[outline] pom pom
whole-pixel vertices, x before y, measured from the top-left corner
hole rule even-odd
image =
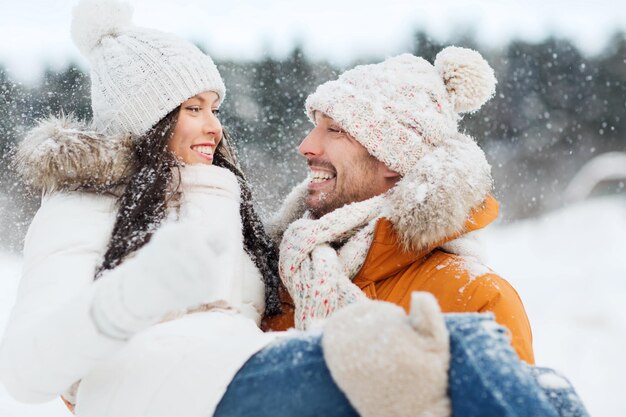
[[[494,71],[479,53],[473,50],[459,47],[447,47],[437,55],[434,65],[443,79],[456,113],[472,112],[477,110],[494,95],[496,82]]]
[[[120,2],[113,0],[83,0],[73,9],[73,18],[71,26],[71,32],[72,38],[75,44],[84,55],[89,55],[94,48],[99,45],[103,37],[117,35],[122,29],[131,25],[132,9],[129,4]]]

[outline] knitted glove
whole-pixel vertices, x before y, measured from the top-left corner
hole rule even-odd
[[[450,356],[449,347],[449,336],[443,316],[432,294],[415,292],[412,297],[411,311],[408,318],[399,306],[380,301],[364,301],[353,304],[337,312],[328,320],[323,333],[322,344],[325,360],[333,379],[345,394],[360,416],[367,417],[416,417],[449,417],[451,413],[450,403],[447,393]]]
[[[337,310],[357,300],[367,298],[357,286],[353,284],[346,274],[336,251],[326,243],[318,243],[314,240],[323,235],[317,222],[306,219],[300,219],[292,224],[285,233],[280,250],[280,275],[295,304],[294,320],[296,328],[303,330],[316,326]]]
[[[156,322],[167,312],[194,307],[203,303],[217,300],[223,295],[219,283],[225,279],[224,263],[220,258],[229,250],[214,234],[212,238],[197,231],[197,226],[189,223],[172,223],[164,226],[155,233],[150,241],[136,255],[102,276],[94,285],[96,287],[91,310],[91,314],[96,326],[103,334],[116,339],[127,339],[135,333]]]

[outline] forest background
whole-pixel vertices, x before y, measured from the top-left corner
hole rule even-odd
[[[581,167],[597,155],[626,149],[626,35],[621,32],[615,33],[600,53],[590,56],[584,54],[570,40],[550,37],[541,42],[513,41],[501,48],[489,49],[481,45],[468,33],[443,42],[436,41],[423,31],[415,31],[410,52],[433,62],[436,53],[449,44],[478,49],[494,67],[498,81],[496,96],[478,112],[465,117],[460,126],[474,137],[485,150],[493,170],[496,197],[502,202],[502,221],[507,222],[537,215],[564,205],[573,197],[567,194],[569,184]],[[304,114],[304,99],[321,83],[334,78],[344,69],[323,61],[310,59],[300,46],[296,46],[285,58],[267,56],[260,60],[243,62],[215,59],[229,90],[221,111],[222,121],[232,135],[239,151],[239,157],[252,184],[256,200],[264,216],[274,211],[290,188],[305,177],[305,163],[296,151],[297,145],[312,126]],[[11,160],[15,146],[25,132],[39,120],[52,115],[71,114],[80,119],[91,118],[89,77],[85,69],[70,61],[62,68],[46,68],[38,81],[27,83],[15,79],[0,65],[0,248],[19,252],[24,233],[38,204],[39,196],[29,194],[17,177]],[[617,179],[599,184],[593,192],[604,194],[624,193],[625,181]],[[356,60],[346,67],[378,61],[384,58]]]

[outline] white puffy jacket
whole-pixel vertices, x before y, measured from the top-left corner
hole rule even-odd
[[[45,402],[63,394],[76,404],[76,414],[81,417],[112,416],[210,416],[233,376],[248,358],[272,340],[273,336],[261,332],[258,326],[264,307],[264,287],[259,272],[243,249],[239,211],[239,189],[235,177],[227,170],[212,166],[187,166],[182,171],[182,198],[178,214],[180,218],[218,236],[220,270],[211,298],[196,312],[171,312],[168,318],[141,330],[128,340],[120,340],[104,335],[94,322],[90,313],[100,283],[119,274],[141,274],[144,270],[138,261],[128,268],[116,268],[94,282],[94,273],[106,249],[116,215],[115,196],[77,191],[54,192],[46,196],[30,227],[25,241],[23,271],[16,302],[7,326],[0,352],[0,377],[7,389],[16,399],[26,402]],[[152,241],[137,252],[158,243]],[[190,247],[190,256],[198,256]]]

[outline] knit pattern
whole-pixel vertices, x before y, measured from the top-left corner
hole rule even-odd
[[[334,381],[339,386],[359,415],[363,417],[451,417],[450,400],[447,393],[448,383],[448,370],[450,361],[449,336],[443,316],[434,296],[428,293],[416,292],[412,294],[411,309],[408,318],[401,307],[383,301],[367,301],[353,304],[331,317],[324,329],[322,344],[325,360]]]
[[[115,0],[83,0],[75,10],[72,31],[73,40],[89,60],[92,69],[91,76],[92,87],[91,92],[94,125],[101,132],[113,135],[130,133],[134,136],[141,136],[172,110],[191,97],[206,91],[216,92],[222,102],[225,95],[224,83],[212,59],[192,44],[173,35],[155,30],[133,26],[130,22],[130,10]],[[109,20],[101,21],[102,12]]]
[[[295,327],[304,330],[319,324],[336,311],[367,296],[351,281],[363,264],[373,237],[376,221],[387,212],[385,197],[381,195],[364,201],[350,204],[336,210],[316,220],[309,218],[308,214],[303,218],[293,222],[285,232],[280,248],[280,275],[295,303]],[[342,245],[337,251],[330,244]]]

